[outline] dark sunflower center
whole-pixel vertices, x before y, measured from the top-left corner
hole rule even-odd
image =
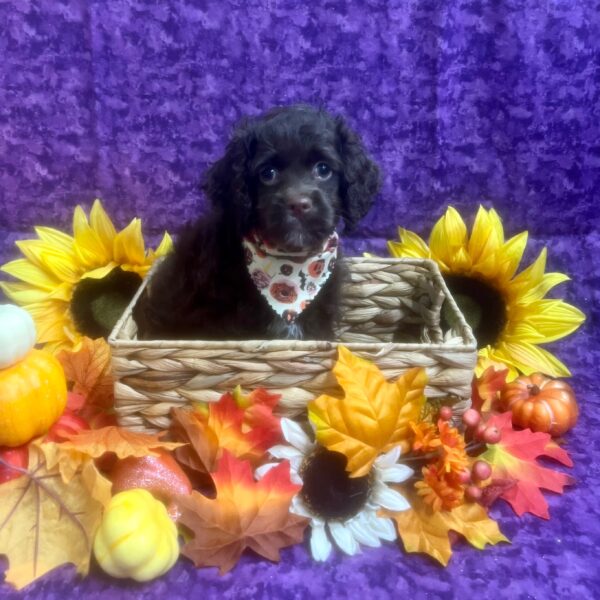
[[[451,293],[468,323],[472,329],[479,348],[495,344],[499,338],[506,324],[506,306],[500,294],[492,287],[486,283],[470,277],[453,275],[445,275],[444,278]],[[453,325],[451,313],[446,302],[442,310],[442,315],[447,325]]]
[[[305,459],[300,472],[303,482],[301,496],[303,500],[313,513],[325,519],[345,519],[356,515],[365,505],[369,497],[372,481],[370,476],[350,478],[346,470],[347,458],[342,454],[319,448],[316,452]]]
[[[141,277],[135,273],[124,271],[119,267],[115,267],[108,275],[101,279],[86,278],[81,280],[75,287],[70,305],[72,317],[79,332],[91,338],[107,337],[131,300],[142,281]]]

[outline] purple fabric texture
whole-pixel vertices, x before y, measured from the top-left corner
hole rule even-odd
[[[336,556],[324,565],[313,563],[303,545],[284,551],[278,565],[247,555],[231,573],[221,578],[214,569],[197,570],[183,559],[163,579],[144,585],[112,581],[95,569],[85,581],[68,567],[60,568],[19,594],[0,584],[0,597],[29,599],[64,597],[215,598],[386,598],[404,593],[412,598],[463,598],[474,592],[485,598],[600,597],[599,545],[600,428],[597,371],[600,362],[599,289],[600,87],[600,12],[588,0],[499,0],[494,2],[473,0],[326,0],[316,3],[276,0],[162,0],[5,0],[0,8],[0,261],[16,257],[13,240],[31,236],[34,223],[68,228],[74,206],[100,196],[120,227],[137,215],[152,239],[165,229],[174,232],[203,208],[197,182],[207,165],[220,155],[235,122],[244,115],[255,115],[274,105],[304,101],[344,115],[361,134],[386,177],[378,204],[345,245],[349,253],[380,252],[399,224],[425,234],[449,203],[471,217],[479,203],[498,208],[509,234],[530,230],[529,261],[545,243],[549,246],[549,271],[567,271],[574,279],[557,292],[587,312],[588,320],[575,336],[552,347],[571,368],[581,408],[580,424],[566,438],[578,484],[561,496],[548,496],[552,520],[548,522],[529,516],[519,519],[501,502],[493,512],[511,542],[480,552],[460,542],[447,570],[423,556],[407,555],[392,544],[354,557]]]

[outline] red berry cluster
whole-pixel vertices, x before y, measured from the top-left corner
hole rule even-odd
[[[485,461],[481,460],[475,461],[470,470],[466,469],[460,475],[460,482],[468,486],[465,489],[465,494],[467,498],[473,501],[478,501],[482,495],[482,487],[479,485],[490,477],[492,472],[491,466]]]
[[[476,440],[481,441],[487,444],[495,444],[501,441],[501,434],[496,426],[488,426],[482,421],[480,413],[474,409],[469,409],[462,415],[462,420],[467,430],[471,430],[472,437]]]
[[[480,451],[484,444],[495,444],[501,441],[501,434],[496,426],[488,426],[482,420],[481,414],[476,409],[468,409],[462,416],[462,421],[465,427],[465,437],[471,440],[471,444],[467,447],[467,451],[472,446]],[[481,460],[476,460],[470,469],[464,469],[458,476],[459,482],[465,486],[465,496],[472,501],[479,501],[482,496],[482,483],[491,477],[492,469],[488,462]],[[445,421],[449,421],[453,415],[452,407],[442,406],[439,411],[439,418]]]

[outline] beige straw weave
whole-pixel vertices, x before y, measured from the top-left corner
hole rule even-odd
[[[171,408],[189,405],[195,402],[212,402],[238,385],[246,392],[261,386],[281,395],[278,411],[283,416],[297,416],[305,410],[308,402],[323,393],[338,395],[342,393],[331,371],[337,356],[337,343],[318,341],[258,340],[252,341],[138,341],[131,310],[151,277],[152,271],[109,336],[115,381],[115,404],[119,424],[137,431],[154,432],[169,427]],[[338,340],[359,356],[374,361],[390,381],[413,367],[424,367],[428,375],[426,394],[429,400],[444,399],[445,403],[452,403],[456,420],[470,405],[471,382],[476,361],[476,343],[471,331],[450,295],[435,263],[430,260],[378,258],[345,258],[351,278],[344,288],[342,300],[343,314]],[[394,343],[394,336],[406,337],[405,331],[418,332],[420,343]],[[440,326],[441,307],[445,299],[448,303],[443,315],[453,324],[446,332]]]

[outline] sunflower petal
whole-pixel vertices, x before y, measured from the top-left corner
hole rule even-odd
[[[30,261],[26,259],[17,259],[1,266],[0,270],[22,281],[31,285],[47,291],[53,291],[61,282],[54,277],[38,267]]]
[[[430,238],[429,243],[432,255],[449,269],[452,264],[456,255],[460,249],[466,247],[467,235],[467,228],[460,214],[450,205],[446,212],[433,227]]]
[[[543,248],[539,255],[533,263],[513,278],[506,286],[507,293],[511,298],[520,299],[524,293],[535,288],[542,282],[546,265],[547,253],[547,249]]]
[[[47,271],[47,268],[42,259],[41,254],[44,249],[51,249],[54,247],[49,243],[39,240],[34,240],[18,240],[14,243],[25,257],[29,261],[42,270]],[[73,244],[66,253],[74,255],[73,250]]]
[[[81,269],[76,262],[70,259],[67,255],[53,251],[44,251],[41,256],[45,264],[52,273],[63,281],[71,283],[75,283],[80,279]]]
[[[398,232],[401,242],[391,241],[388,242],[388,248],[392,256],[398,258],[408,257],[411,258],[430,258],[430,252],[428,246],[422,238],[416,234],[408,230],[401,228],[399,228]]]
[[[75,250],[82,263],[89,267],[94,267],[102,264],[111,259],[110,250],[106,249],[98,233],[89,225],[88,220],[81,206],[76,206],[73,217],[73,228],[75,240]]]
[[[35,322],[37,333],[37,342],[41,343],[56,342],[64,339],[64,327],[69,323],[65,313],[67,307],[62,303],[47,301],[28,305],[27,310],[32,316]]]
[[[145,247],[141,229],[141,220],[135,217],[127,227],[117,234],[113,243],[113,255],[114,261],[120,264],[143,265],[145,261]]]
[[[66,302],[70,302],[73,292],[74,286],[69,283],[65,282],[56,287],[52,292],[48,294],[48,299]]]
[[[478,275],[485,280],[490,282],[494,282],[498,279],[501,272],[501,265],[498,258],[498,252],[489,255],[484,259],[473,265],[472,274],[474,275]]]
[[[148,263],[140,266],[138,265],[133,265],[123,264],[119,265],[123,271],[132,272],[137,274],[143,279],[145,278],[152,265]]]
[[[500,261],[502,265],[502,277],[506,280],[510,280],[517,270],[520,263],[527,244],[528,236],[528,232],[524,231],[511,238],[504,244],[499,252],[501,256]]]
[[[490,225],[496,236],[500,245],[504,245],[504,231],[502,221],[500,217],[493,207],[488,213]]]
[[[512,339],[534,343],[555,341],[568,335],[577,329],[585,320],[585,315],[577,308],[561,300],[553,300],[547,299],[533,302],[525,306],[518,306],[513,312],[516,326],[508,328],[507,335]],[[519,330],[518,325],[527,326],[529,331],[522,326]]]
[[[511,364],[527,375],[537,372],[541,372],[547,375],[555,377],[561,377],[570,376],[571,374],[567,367],[562,362],[549,352],[530,343],[524,342],[501,342],[498,347],[496,353],[502,360]]]
[[[165,255],[172,251],[173,247],[173,242],[171,237],[168,232],[165,232],[161,241],[159,245],[154,252],[155,256],[160,257]]]
[[[503,337],[505,341],[516,341],[518,342],[523,341],[531,343],[542,343],[547,341],[544,335],[539,332],[534,326],[526,322],[518,322],[512,325],[509,332],[505,332]]]
[[[471,235],[468,244],[468,251],[474,264],[480,261],[484,261],[493,255],[500,247],[502,243],[498,236],[496,228],[493,225],[490,216],[483,206],[480,205],[475,219]]]
[[[67,281],[73,283],[77,281],[81,270],[78,265],[75,254],[72,250],[68,252],[57,249],[50,244],[40,240],[20,240],[15,243],[24,255],[37,266],[43,270],[48,270],[61,281]]]
[[[568,275],[560,273],[548,273],[544,275],[540,284],[531,289],[527,292],[522,294],[515,298],[515,302],[519,304],[527,304],[543,298],[550,290],[561,283],[570,281],[570,277]]]
[[[11,301],[21,306],[25,306],[33,303],[45,301],[48,297],[48,292],[33,288],[29,284],[19,283],[10,283],[0,282],[0,288]]]
[[[96,279],[101,279],[108,275],[109,273],[117,267],[117,264],[113,262],[109,262],[109,263],[105,265],[84,273],[81,279],[87,279],[85,278]]]
[[[107,254],[110,256],[112,255],[114,238],[116,237],[116,230],[111,220],[106,213],[100,200],[96,199],[93,204],[90,214],[90,223],[104,246]]]
[[[73,252],[73,246],[74,240],[72,236],[58,230],[47,227],[40,226],[33,228],[41,240],[54,247],[59,250],[69,253]]]
[[[472,265],[471,258],[466,248],[460,247],[454,256],[451,268],[453,273],[463,273],[469,271]]]

